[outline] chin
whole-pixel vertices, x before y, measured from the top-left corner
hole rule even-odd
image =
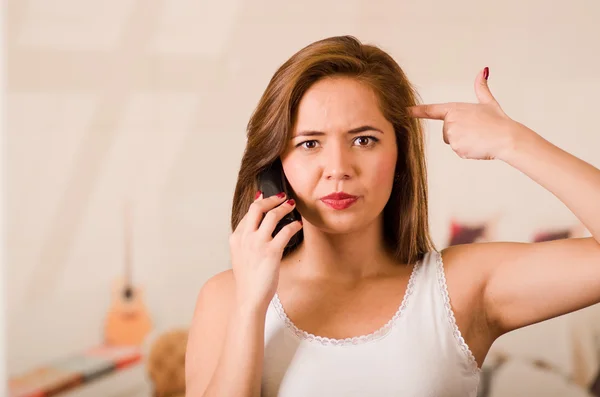
[[[377,203],[377,205],[370,203],[366,205],[361,199],[359,202],[345,209],[337,210],[320,202],[315,205],[305,206],[306,202],[302,202],[298,203],[298,210],[309,223],[322,232],[332,234],[346,234],[359,231],[363,231],[375,222],[378,218],[382,217],[385,203]]]
[[[329,223],[322,225],[317,226],[322,232],[330,234],[341,235],[348,234],[364,229],[364,227],[355,223],[338,223],[336,224]]]
[[[347,234],[359,231],[363,231],[379,216],[376,214],[352,213],[345,214],[320,214],[320,217],[313,223],[309,218],[308,221],[322,232],[332,234]]]

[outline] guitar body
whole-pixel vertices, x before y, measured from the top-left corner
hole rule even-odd
[[[106,318],[104,334],[106,344],[119,346],[130,345],[140,346],[152,329],[152,322],[143,300],[143,295],[142,290],[129,285],[123,280],[118,280],[113,287],[111,306],[109,310]]]

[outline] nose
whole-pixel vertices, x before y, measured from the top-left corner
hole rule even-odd
[[[340,146],[342,145],[331,145],[322,153],[324,158],[323,173],[324,178],[328,180],[346,180],[351,178],[353,174],[352,154],[346,149]]]

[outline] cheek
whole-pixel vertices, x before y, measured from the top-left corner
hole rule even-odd
[[[286,174],[290,187],[295,194],[301,196],[303,191],[306,190],[307,182],[306,177],[299,173],[292,172]]]
[[[394,176],[395,164],[390,165],[388,164],[382,164],[375,169],[376,173],[372,179],[374,186],[379,190],[390,190],[393,184],[394,180]]]
[[[390,189],[393,182],[395,176],[396,160],[396,156],[390,156],[383,156],[377,159],[375,163],[372,168],[374,174],[372,179],[373,183],[381,188]]]
[[[285,159],[282,159],[282,163],[284,172],[290,186],[293,192],[298,196],[298,194],[302,195],[302,192],[305,190],[309,183],[308,178],[310,174],[306,168],[306,165],[296,161],[291,156]]]

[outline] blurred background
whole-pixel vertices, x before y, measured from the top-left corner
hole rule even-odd
[[[4,2],[6,29],[5,237],[6,261],[4,272],[5,379],[10,379],[10,396],[33,396],[38,391],[65,396],[182,396],[183,352],[197,294],[207,278],[230,267],[228,242],[231,201],[245,140],[245,125],[273,73],[288,57],[309,43],[330,36],[349,34],[389,52],[403,68],[425,102],[474,101],[473,81],[483,66],[490,66],[489,86],[507,113],[559,146],[599,168],[598,93],[600,89],[600,5],[597,0],[576,0],[551,4],[542,0],[490,2],[474,1],[307,0],[300,2],[257,0],[9,0]],[[490,240],[537,241],[586,235],[587,231],[555,197],[503,162],[462,161],[441,139],[441,123],[427,123],[431,226],[437,249],[461,242]],[[600,308],[596,306],[508,334],[496,342],[484,366],[480,396],[600,396]],[[134,287],[134,299],[123,299],[123,285]],[[129,329],[116,314],[128,312]]]

